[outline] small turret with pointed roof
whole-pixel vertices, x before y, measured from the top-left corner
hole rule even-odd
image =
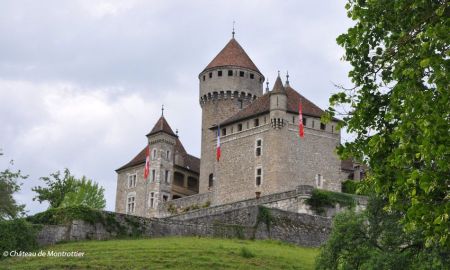
[[[278,75],[273,87],[272,91],[270,93],[270,115],[272,127],[278,129],[283,127],[285,123],[286,114],[287,108],[287,96],[285,88],[281,80],[279,72],[278,71]]]
[[[146,136],[148,137],[148,136],[156,134],[161,132],[176,137],[178,137],[173,131],[170,126],[162,114],[161,116],[152,129]]]

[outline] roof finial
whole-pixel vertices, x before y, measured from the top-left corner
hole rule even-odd
[[[164,106],[162,103],[161,112],[161,116],[165,116],[163,115],[164,113]]]
[[[178,137],[178,129],[176,129],[176,134]]]
[[[286,75],[286,86],[289,86],[289,74],[287,70]]]
[[[280,77],[280,71],[278,69],[278,77]]]
[[[270,92],[269,91],[269,79],[267,79],[266,84],[266,93]]]
[[[233,21],[232,35],[233,40],[234,39],[235,31],[235,21]]]

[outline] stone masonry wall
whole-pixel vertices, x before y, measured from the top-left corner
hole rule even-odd
[[[159,212],[158,217],[166,217],[174,214],[170,209],[174,209],[172,211],[180,212],[187,208],[198,207],[203,208],[201,207],[206,207],[210,205],[213,198],[213,192],[205,192],[207,193],[202,193],[189,196],[173,200],[165,202],[159,205],[158,210]]]
[[[271,239],[284,241],[305,246],[318,246],[326,240],[331,227],[331,219],[327,218],[294,213],[273,209],[269,209],[272,220],[268,229],[267,224],[263,222],[257,222],[258,208],[254,206],[236,210],[232,213],[223,214],[223,217],[218,216],[202,223],[194,223],[176,220],[164,220],[139,217],[115,213],[114,218],[118,225],[108,226],[101,222],[93,224],[75,219],[71,224],[58,226],[52,225],[44,226],[37,239],[40,245],[54,244],[61,241],[85,240],[89,239],[102,240],[110,239],[122,236],[160,237],[169,236],[194,236],[251,239]],[[240,224],[224,224],[228,216],[241,217]],[[232,221],[236,219],[228,219]]]

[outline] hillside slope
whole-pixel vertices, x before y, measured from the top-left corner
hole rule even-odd
[[[126,240],[94,241],[73,242],[47,247],[44,251],[66,252],[77,251],[86,253],[83,257],[15,257],[0,261],[0,269],[197,269],[314,269],[314,259],[317,254],[318,250],[313,248],[303,248],[279,242],[269,241],[255,241],[231,239],[220,239],[185,237],[171,237],[165,238]]]

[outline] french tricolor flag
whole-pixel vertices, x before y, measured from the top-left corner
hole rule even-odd
[[[217,133],[217,139],[216,154],[216,158],[218,162],[220,159],[221,154],[220,139],[220,126],[218,126]]]

